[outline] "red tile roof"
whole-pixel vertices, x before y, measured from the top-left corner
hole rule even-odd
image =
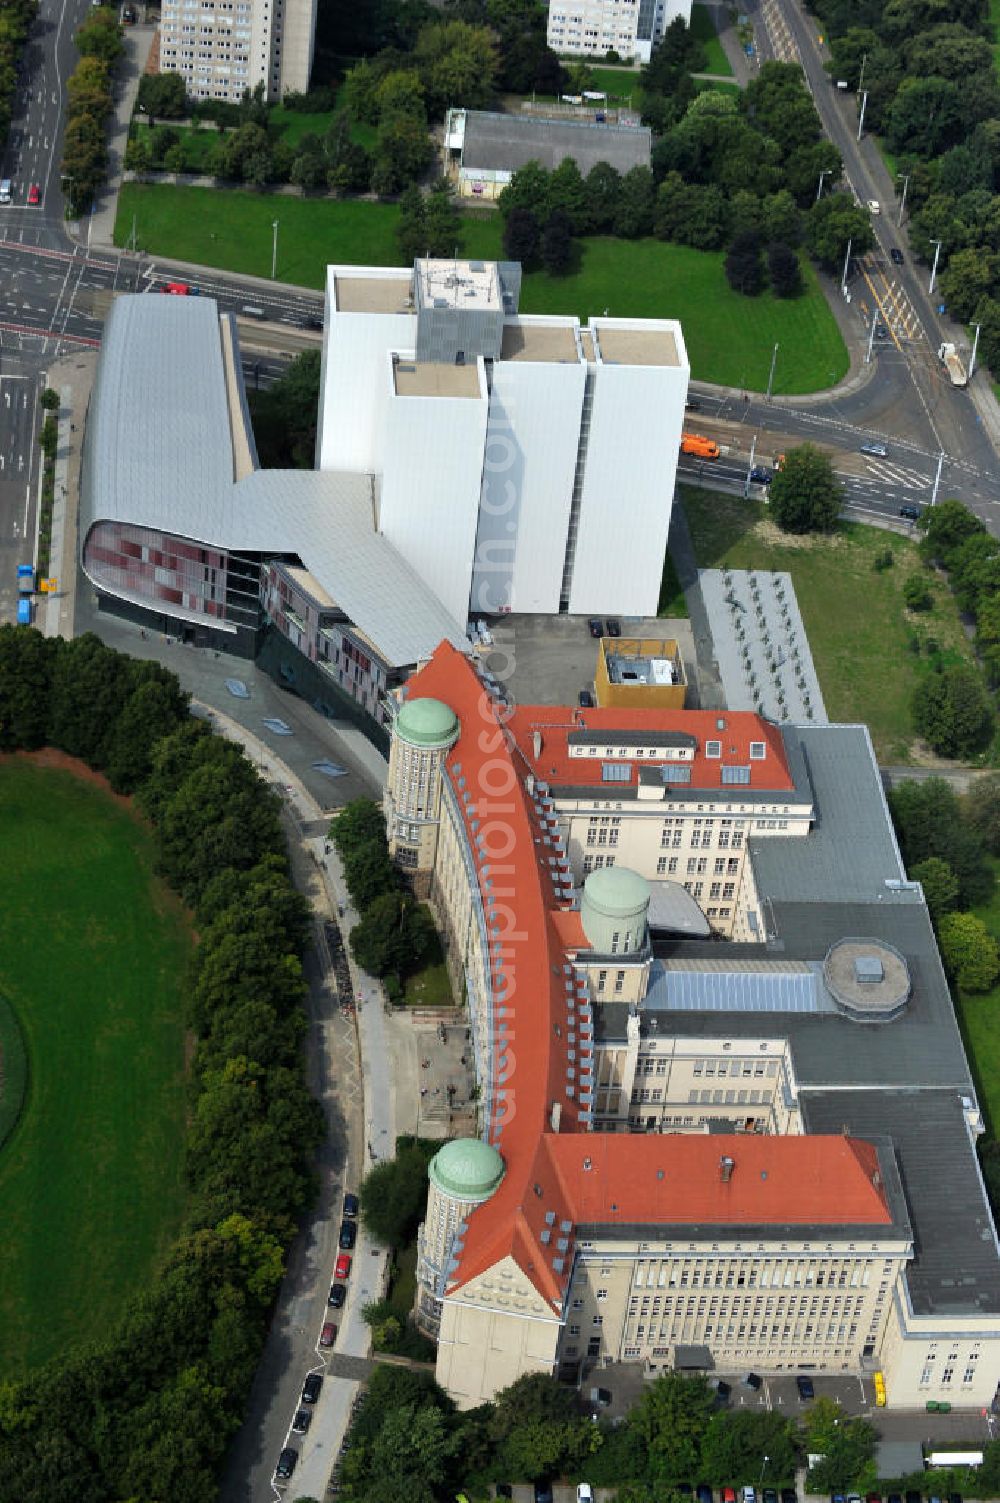
[[[555,706],[522,706],[515,709],[509,723],[522,757],[536,775],[554,786],[581,786],[602,785],[602,755],[571,756],[569,739],[575,732],[608,732],[608,744],[614,746],[616,732],[677,733],[693,737],[697,743],[693,761],[681,764],[691,767],[690,782],[679,786],[705,790],[721,787],[723,766],[751,766],[751,789],[785,791],[794,788],[779,727],[751,712],[668,711],[601,708],[578,710]],[[654,756],[633,757],[627,747],[625,760],[632,760],[632,778],[617,787],[635,785],[639,768],[658,765],[667,758]],[[707,758],[704,753],[705,742],[721,741],[720,758]],[[750,759],[750,742],[764,742],[765,757]],[[541,734],[541,751],[535,754],[535,733]],[[726,723],[720,731],[719,719]]]
[[[590,1025],[567,1008],[567,953],[585,941],[578,913],[562,900],[553,878],[558,851],[524,783],[524,757],[541,722],[547,747],[570,727],[573,711],[550,707],[506,711],[489,695],[467,658],[445,642],[407,684],[407,698],[432,697],[448,703],[460,720],[461,736],[446,757],[448,781],[459,805],[491,932],[491,964],[495,998],[493,1108],[486,1132],[506,1160],[506,1177],[489,1201],[475,1211],[449,1289],[458,1288],[511,1255],[551,1306],[560,1309],[572,1260],[573,1228],[577,1222],[644,1222],[723,1225],[888,1223],[891,1219],[878,1178],[878,1158],[872,1146],[841,1137],[779,1137],[594,1134],[580,1105],[581,1074],[593,1062]],[[587,712],[587,723],[634,729],[686,729],[688,715],[697,716],[696,736],[715,728],[716,715],[698,712],[620,712]],[[777,732],[756,716],[726,714],[727,724],[739,722],[740,746],[755,738],[767,740],[771,767],[787,769]],[[722,1182],[719,1164],[724,1154],[736,1162],[730,1181]],[[549,752],[544,750],[537,771],[547,774]],[[570,1027],[575,1028],[573,1062],[568,1055]]]

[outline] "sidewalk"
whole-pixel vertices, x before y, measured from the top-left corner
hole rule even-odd
[[[75,590],[76,585],[81,461],[83,434],[98,357],[97,352],[75,353],[58,358],[47,370],[47,385],[59,392],[58,437],[54,479],[55,483],[48,576],[58,581],[56,593],[41,598],[35,623],[45,636],[74,636]],[[37,560],[37,525],[36,521],[36,555]]]
[[[68,232],[87,245],[110,248],[114,246],[114,232],[119,190],[124,171],[124,158],[130,124],[140,81],[153,43],[155,27],[143,25],[124,28],[125,53],[116,84],[114,113],[109,123],[107,183],[99,193],[88,220],[67,223]]]

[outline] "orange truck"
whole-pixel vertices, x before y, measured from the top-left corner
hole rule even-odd
[[[715,460],[719,457],[720,451],[718,443],[703,435],[692,433],[682,432],[681,453],[699,458]]]

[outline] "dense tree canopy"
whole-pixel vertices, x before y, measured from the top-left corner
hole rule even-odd
[[[832,531],[836,526],[842,503],[842,489],[828,456],[811,444],[804,444],[788,451],[781,470],[775,474],[770,490],[770,502],[775,521],[786,531],[797,533]]]

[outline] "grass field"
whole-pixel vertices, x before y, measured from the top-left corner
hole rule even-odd
[[[426,967],[406,981],[404,991],[406,1005],[422,1007],[450,1007],[454,1005],[454,998],[446,964],[442,963]]]
[[[144,1286],[178,1226],[184,1200],[182,1153],[185,1105],[182,995],[191,942],[186,922],[168,893],[151,877],[151,846],[143,827],[99,789],[62,772],[10,759],[0,763],[0,829],[8,858],[0,869],[0,991],[10,1000],[22,1024],[30,1062],[29,1093],[20,1123],[0,1155],[0,1203],[4,1211],[0,1243],[0,1370],[10,1379],[31,1369],[69,1343],[106,1333],[130,1293]]]
[[[910,703],[915,687],[931,665],[924,644],[936,640],[945,663],[972,659],[952,596],[941,580],[931,579],[934,609],[920,616],[905,611],[901,594],[907,577],[921,568],[914,543],[877,529],[848,523],[833,537],[788,538],[767,519],[765,507],[704,490],[680,488],[699,566],[767,569],[791,573],[829,717],[839,721],[862,721],[869,724],[879,760],[888,764],[910,761],[914,742],[910,721]],[[891,546],[895,565],[879,574],[873,570],[873,556]],[[922,644],[919,654],[910,649],[913,641]]]
[[[956,998],[958,1011],[981,1106],[987,1118],[987,1130],[994,1138],[1000,1130],[1000,985],[986,993],[974,996],[958,992]],[[1000,942],[1000,859],[990,858],[996,884],[989,901],[976,907],[973,912],[981,918],[995,938]]]
[[[716,33],[710,13],[706,6],[697,3],[692,6],[690,24],[691,33],[704,45],[708,60],[705,72],[731,78],[733,70]]]
[[[702,252],[649,239],[634,242],[596,236],[582,242],[579,269],[562,279],[534,271],[523,279],[521,305],[523,313],[573,313],[584,319],[607,310],[620,317],[680,317],[695,378],[757,391],[765,389],[774,342],[780,343],[774,387],[776,394],[796,394],[830,387],[847,372],[848,354],[810,264],[802,263],[806,291],[798,299],[742,298],[725,281],[722,252]],[[272,220],[279,219],[278,279],[313,288],[322,288],[326,264],[336,261],[377,265],[398,265],[396,205],[354,200],[316,199],[132,182],[124,184],[119,197],[116,242],[126,242],[135,215],[139,247],[148,252],[266,277],[271,267]],[[497,213],[482,217],[465,216],[462,229],[463,254],[489,260],[501,254],[501,221]]]

